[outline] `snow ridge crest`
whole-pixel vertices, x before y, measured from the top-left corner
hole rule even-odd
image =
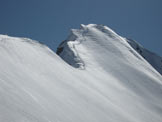
[[[90,54],[86,54],[88,53],[92,53],[93,58],[97,57],[101,58],[105,60],[105,56],[115,56],[118,58],[125,60],[135,55],[137,55],[133,58],[139,57],[151,64],[161,75],[162,73],[162,57],[159,56],[149,51],[143,47],[135,41],[122,37],[116,33],[111,29],[108,27],[103,25],[91,24],[86,25],[82,24],[81,24],[79,29],[72,29],[70,34],[67,39],[62,42],[57,49],[57,54],[66,62],[72,66],[76,68],[83,69],[85,69],[85,65],[88,66],[85,62],[89,56]],[[87,52],[86,52],[79,48],[83,48],[87,50]],[[82,58],[81,53],[85,55]],[[107,59],[111,61],[111,58]],[[89,62],[94,62],[90,60],[89,60]],[[85,59],[83,58],[86,57]]]
[[[56,53],[64,60],[69,64],[76,68],[83,69],[85,68],[85,66],[84,62],[80,57],[76,49],[76,45],[78,45],[83,42],[81,41],[86,41],[85,36],[88,36],[89,31],[95,30],[100,31],[100,32],[105,34],[111,37],[112,37],[116,38],[114,37],[118,36],[115,32],[106,26],[102,25],[93,24],[89,24],[87,25],[81,24],[80,27],[80,29],[71,29],[71,32],[67,39],[61,42],[61,43],[57,49],[57,52]],[[93,36],[92,34],[91,36]]]

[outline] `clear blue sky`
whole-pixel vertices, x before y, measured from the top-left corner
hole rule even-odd
[[[59,43],[67,37],[71,28],[79,28],[80,24],[87,24],[91,23],[107,25],[119,34],[125,37],[131,38],[137,41],[147,48],[157,53],[162,56],[162,0],[0,0],[0,34],[6,34],[10,36],[27,37],[44,43],[54,50],[55,50]]]

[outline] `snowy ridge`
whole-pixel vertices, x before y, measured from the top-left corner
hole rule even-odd
[[[124,46],[132,53],[138,58],[142,60],[147,60],[161,75],[162,73],[162,57],[158,56],[155,54],[143,48],[141,45],[134,41],[133,40],[124,38],[115,33],[115,32],[106,26],[102,25],[98,25],[94,24],[84,25],[82,23],[80,29],[72,29],[71,33],[67,39],[60,44],[57,50],[57,54],[64,60],[69,64],[76,68],[80,68],[83,69],[85,68],[85,64],[84,62],[79,55],[77,50],[76,48],[79,44],[89,48],[88,46],[84,45],[84,43],[88,43],[86,41],[91,39],[86,39],[88,38],[92,38],[91,40],[93,40],[92,44],[90,44],[88,45],[93,45],[93,43],[96,43],[106,45],[107,43],[111,44],[113,40],[114,41],[119,41],[114,43],[119,43],[123,44],[120,46]],[[98,39],[94,39],[97,33],[101,33],[102,37]],[[118,50],[119,47],[115,47],[113,48],[117,48],[113,51]],[[90,34],[93,33],[94,31],[94,35],[91,36]],[[103,48],[104,48],[104,46],[100,47]],[[79,46],[77,47],[81,48]],[[124,51],[119,51],[122,52]],[[138,53],[139,53],[139,55],[137,54]],[[96,42],[94,41],[96,40]],[[82,42],[83,44],[81,44]],[[97,42],[98,41],[100,42]],[[136,52],[137,51],[137,53]]]
[[[162,77],[141,55],[130,46],[125,38],[120,37],[110,29],[105,26],[91,24],[89,25],[82,25],[81,29],[72,30],[72,35],[65,41],[61,44],[57,52],[62,58],[62,59],[48,48],[48,47],[30,39],[5,36],[1,35],[0,38],[0,107],[0,121],[5,122],[87,122],[161,122],[162,118],[161,114],[162,112]],[[71,62],[71,66],[64,61]],[[74,69],[72,66],[79,67]],[[78,68],[83,69],[84,70],[78,70]]]
[[[135,41],[130,39],[126,39],[131,46],[144,58],[162,75],[162,57],[159,56],[154,53],[153,53],[146,49]]]
[[[95,28],[101,31],[111,37],[115,37],[114,38],[118,35],[116,33],[107,27],[105,26],[93,24],[90,24],[86,26],[86,25],[81,24],[81,25],[80,29],[73,29],[72,28],[71,33],[67,39],[60,44],[58,48],[56,53],[62,58],[69,64],[76,68],[84,69],[85,67],[85,65],[83,61],[80,57],[76,49],[75,48],[76,46],[74,45],[78,45],[87,39],[84,38],[89,31],[89,28]]]
[[[63,41],[59,46],[57,49],[57,52],[56,53],[62,57],[66,62],[76,68],[84,69],[85,68],[84,65],[85,65],[84,63],[79,56],[75,48],[75,45],[79,44],[82,41],[78,39],[79,37],[77,30],[73,30],[75,29],[71,30],[71,33],[67,40]]]

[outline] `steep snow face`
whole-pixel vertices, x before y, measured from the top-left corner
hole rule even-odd
[[[82,25],[81,29],[76,30],[72,30],[72,34],[59,47],[57,52],[66,62],[64,62],[59,56],[54,53],[47,47],[38,43],[39,42],[24,38],[17,38],[1,35],[0,38],[0,105],[0,121],[5,122],[87,122],[154,122],[162,122],[161,112],[162,114],[162,76],[140,55],[128,43],[126,39],[119,36],[109,28],[105,26],[91,24],[89,25]],[[71,66],[66,63],[67,62],[73,66]]]
[[[159,56],[154,53],[153,53],[146,49],[135,41],[130,39],[126,39],[129,44],[144,58],[162,75],[162,57]]]
[[[113,56],[112,61],[114,56],[120,56],[121,60],[125,60],[125,62],[129,62],[131,63],[133,61],[127,60],[128,57],[132,57],[136,59],[135,60],[133,59],[134,62],[137,58],[145,62],[144,60],[147,60],[161,75],[162,73],[162,57],[158,56],[155,54],[143,48],[141,45],[134,41],[129,39],[124,38],[120,36],[106,26],[93,24],[88,24],[90,25],[81,25],[81,29],[72,29],[71,33],[67,39],[61,43],[57,50],[57,54],[64,60],[69,64],[77,68],[85,69],[85,64],[83,60],[80,55],[83,53],[81,49],[85,47],[87,51],[92,51],[95,56],[92,56],[100,60],[98,63],[104,58],[105,60],[105,55],[109,54]],[[117,64],[118,64],[114,59],[115,66]],[[137,55],[136,51],[137,51],[139,55]],[[105,63],[104,61],[104,65],[105,67]],[[85,49],[82,50],[85,51]],[[89,53],[86,54],[89,55]],[[107,59],[110,60],[110,59],[111,58]]]
[[[76,45],[80,44],[83,39],[84,41],[84,38],[82,38],[82,33],[84,33],[84,30],[80,30],[72,29],[71,32],[70,36],[66,39],[68,40],[63,41],[59,46],[57,49],[57,52],[56,53],[61,57],[69,64],[76,68],[84,69],[85,66],[83,61],[80,57],[76,49],[75,50],[75,45]]]

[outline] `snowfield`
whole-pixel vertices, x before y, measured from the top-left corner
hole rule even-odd
[[[44,45],[30,39],[11,37],[4,35],[0,35],[0,122],[162,122],[162,77],[160,73],[162,73],[162,58],[151,52],[145,49],[134,41],[121,37],[109,28],[102,25],[88,24],[90,25],[81,25],[81,29],[73,29],[67,39],[60,44],[56,54]]]

